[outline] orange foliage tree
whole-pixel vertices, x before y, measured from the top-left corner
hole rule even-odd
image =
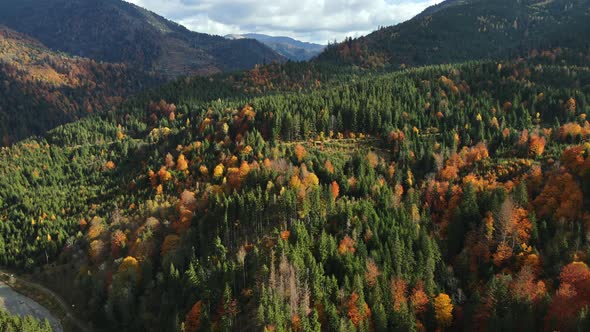
[[[324,166],[329,174],[333,174],[335,170],[333,165],[329,159],[327,159],[324,164]]]
[[[544,137],[534,134],[532,134],[530,139],[529,146],[529,154],[535,156],[539,157],[539,156],[543,155],[545,148],[546,143],[546,139]]]
[[[294,152],[297,159],[300,163],[306,156],[307,154],[307,152],[304,146],[300,144],[297,144],[295,147]]]
[[[356,249],[355,248],[355,241],[347,235],[346,235],[339,244],[338,251],[341,254],[354,253]]]
[[[333,199],[336,200],[339,195],[340,191],[340,188],[337,182],[335,181],[333,181],[330,186],[330,190],[332,194]]]
[[[567,112],[571,113],[575,113],[576,112],[577,104],[575,99],[573,98],[571,98],[564,103],[564,110]]]
[[[552,218],[560,222],[572,222],[580,216],[583,205],[583,194],[578,183],[570,173],[561,173],[550,177],[549,178],[541,193],[532,203],[536,208],[539,217],[544,218]]]
[[[398,312],[407,305],[407,296],[406,298],[407,290],[407,285],[406,281],[401,278],[397,277],[392,279],[390,283],[390,289],[393,300],[393,307],[394,311]]]
[[[116,166],[114,162],[113,161],[109,161],[105,164],[105,168],[108,170],[112,170],[116,168]]]
[[[428,296],[424,291],[422,282],[418,282],[412,293],[410,298],[411,304],[415,314],[423,313],[426,309],[429,302]]]
[[[190,226],[194,211],[196,210],[197,202],[195,197],[195,193],[185,190],[181,195],[179,202],[177,205],[177,209],[179,216],[178,222],[174,223],[173,226],[177,232],[181,233],[186,231]]]
[[[188,163],[186,160],[184,155],[182,154],[180,154],[177,160],[176,165],[176,169],[179,171],[184,171],[188,169]]]
[[[369,152],[367,155],[367,158],[371,167],[375,168],[379,163],[379,158],[377,154],[373,152]]]
[[[496,253],[493,256],[493,261],[495,265],[499,267],[501,266],[508,260],[512,257],[513,253],[512,247],[510,246],[505,242],[502,242],[498,245]]]
[[[359,295],[354,291],[349,298],[347,305],[347,315],[354,325],[358,327],[361,322],[370,318],[371,313],[369,308],[366,302],[360,303],[360,299]]]
[[[111,236],[111,255],[113,258],[118,257],[121,253],[121,249],[125,247],[126,246],[127,238],[125,234],[120,230],[116,230]]]

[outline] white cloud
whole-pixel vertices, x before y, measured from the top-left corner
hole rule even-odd
[[[323,43],[335,40],[341,40],[348,36],[356,37],[367,34],[381,26],[390,26],[409,19],[431,5],[441,2],[441,0],[269,0],[265,1],[253,0],[129,0],[127,1],[146,8],[181,24],[194,31],[220,35],[253,32],[274,35],[284,35],[307,41]]]

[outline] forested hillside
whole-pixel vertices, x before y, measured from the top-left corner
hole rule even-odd
[[[155,71],[169,77],[174,77],[195,74],[205,74],[251,68],[258,64],[282,61],[282,57],[263,44],[251,39],[232,41],[221,37],[191,31],[154,13],[129,3],[119,0],[3,0],[0,4],[0,23],[37,39],[52,49],[97,60],[115,63],[123,63],[142,70]]]
[[[524,55],[531,51],[559,47],[586,49],[589,42],[578,37],[590,34],[590,1],[586,0],[451,0],[429,8],[415,18],[397,25],[383,28],[359,39],[348,39],[342,43],[330,45],[319,58],[323,61],[358,65],[364,67],[390,67],[396,69],[400,67],[450,63],[479,59],[499,59]]]
[[[186,79],[127,101],[118,112],[95,115],[51,131],[42,139],[24,141],[0,151],[0,264],[30,270],[50,262],[35,276],[66,297],[97,326],[108,330],[157,331],[239,330],[248,331],[577,330],[590,329],[587,313],[590,286],[589,251],[590,209],[590,124],[587,120],[590,92],[589,53],[560,49],[548,49],[517,60],[476,62],[420,68],[370,77],[340,72],[348,78],[331,81],[322,75],[328,67],[298,65],[261,67],[242,76]]]
[[[73,121],[89,114],[113,110],[127,97],[142,90],[155,86],[164,81],[155,75],[131,69],[125,65],[100,63],[90,59],[73,57],[64,54],[53,52],[37,41],[29,37],[0,26],[0,103],[0,145],[6,145],[31,135],[42,135],[47,130],[64,123]]]

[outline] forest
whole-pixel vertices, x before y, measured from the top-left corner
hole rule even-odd
[[[76,306],[79,313],[99,330],[142,331],[345,331],[544,330],[581,331],[590,329],[588,310],[590,298],[590,122],[590,74],[588,50],[553,48],[528,52],[527,56],[499,61],[486,60],[384,72],[337,67],[320,63],[291,63],[260,66],[248,72],[182,79],[126,100],[113,112],[92,115],[0,150],[0,264],[31,273]]]

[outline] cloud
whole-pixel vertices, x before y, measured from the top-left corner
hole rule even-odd
[[[409,19],[431,5],[441,2],[441,0],[274,0],[268,1],[248,0],[127,0],[130,2],[153,11],[183,25],[192,30],[212,34],[223,35],[235,33],[263,33],[273,35],[284,35],[307,41],[323,43],[335,40],[341,40],[348,36],[355,37],[367,34],[381,26],[390,26]]]

